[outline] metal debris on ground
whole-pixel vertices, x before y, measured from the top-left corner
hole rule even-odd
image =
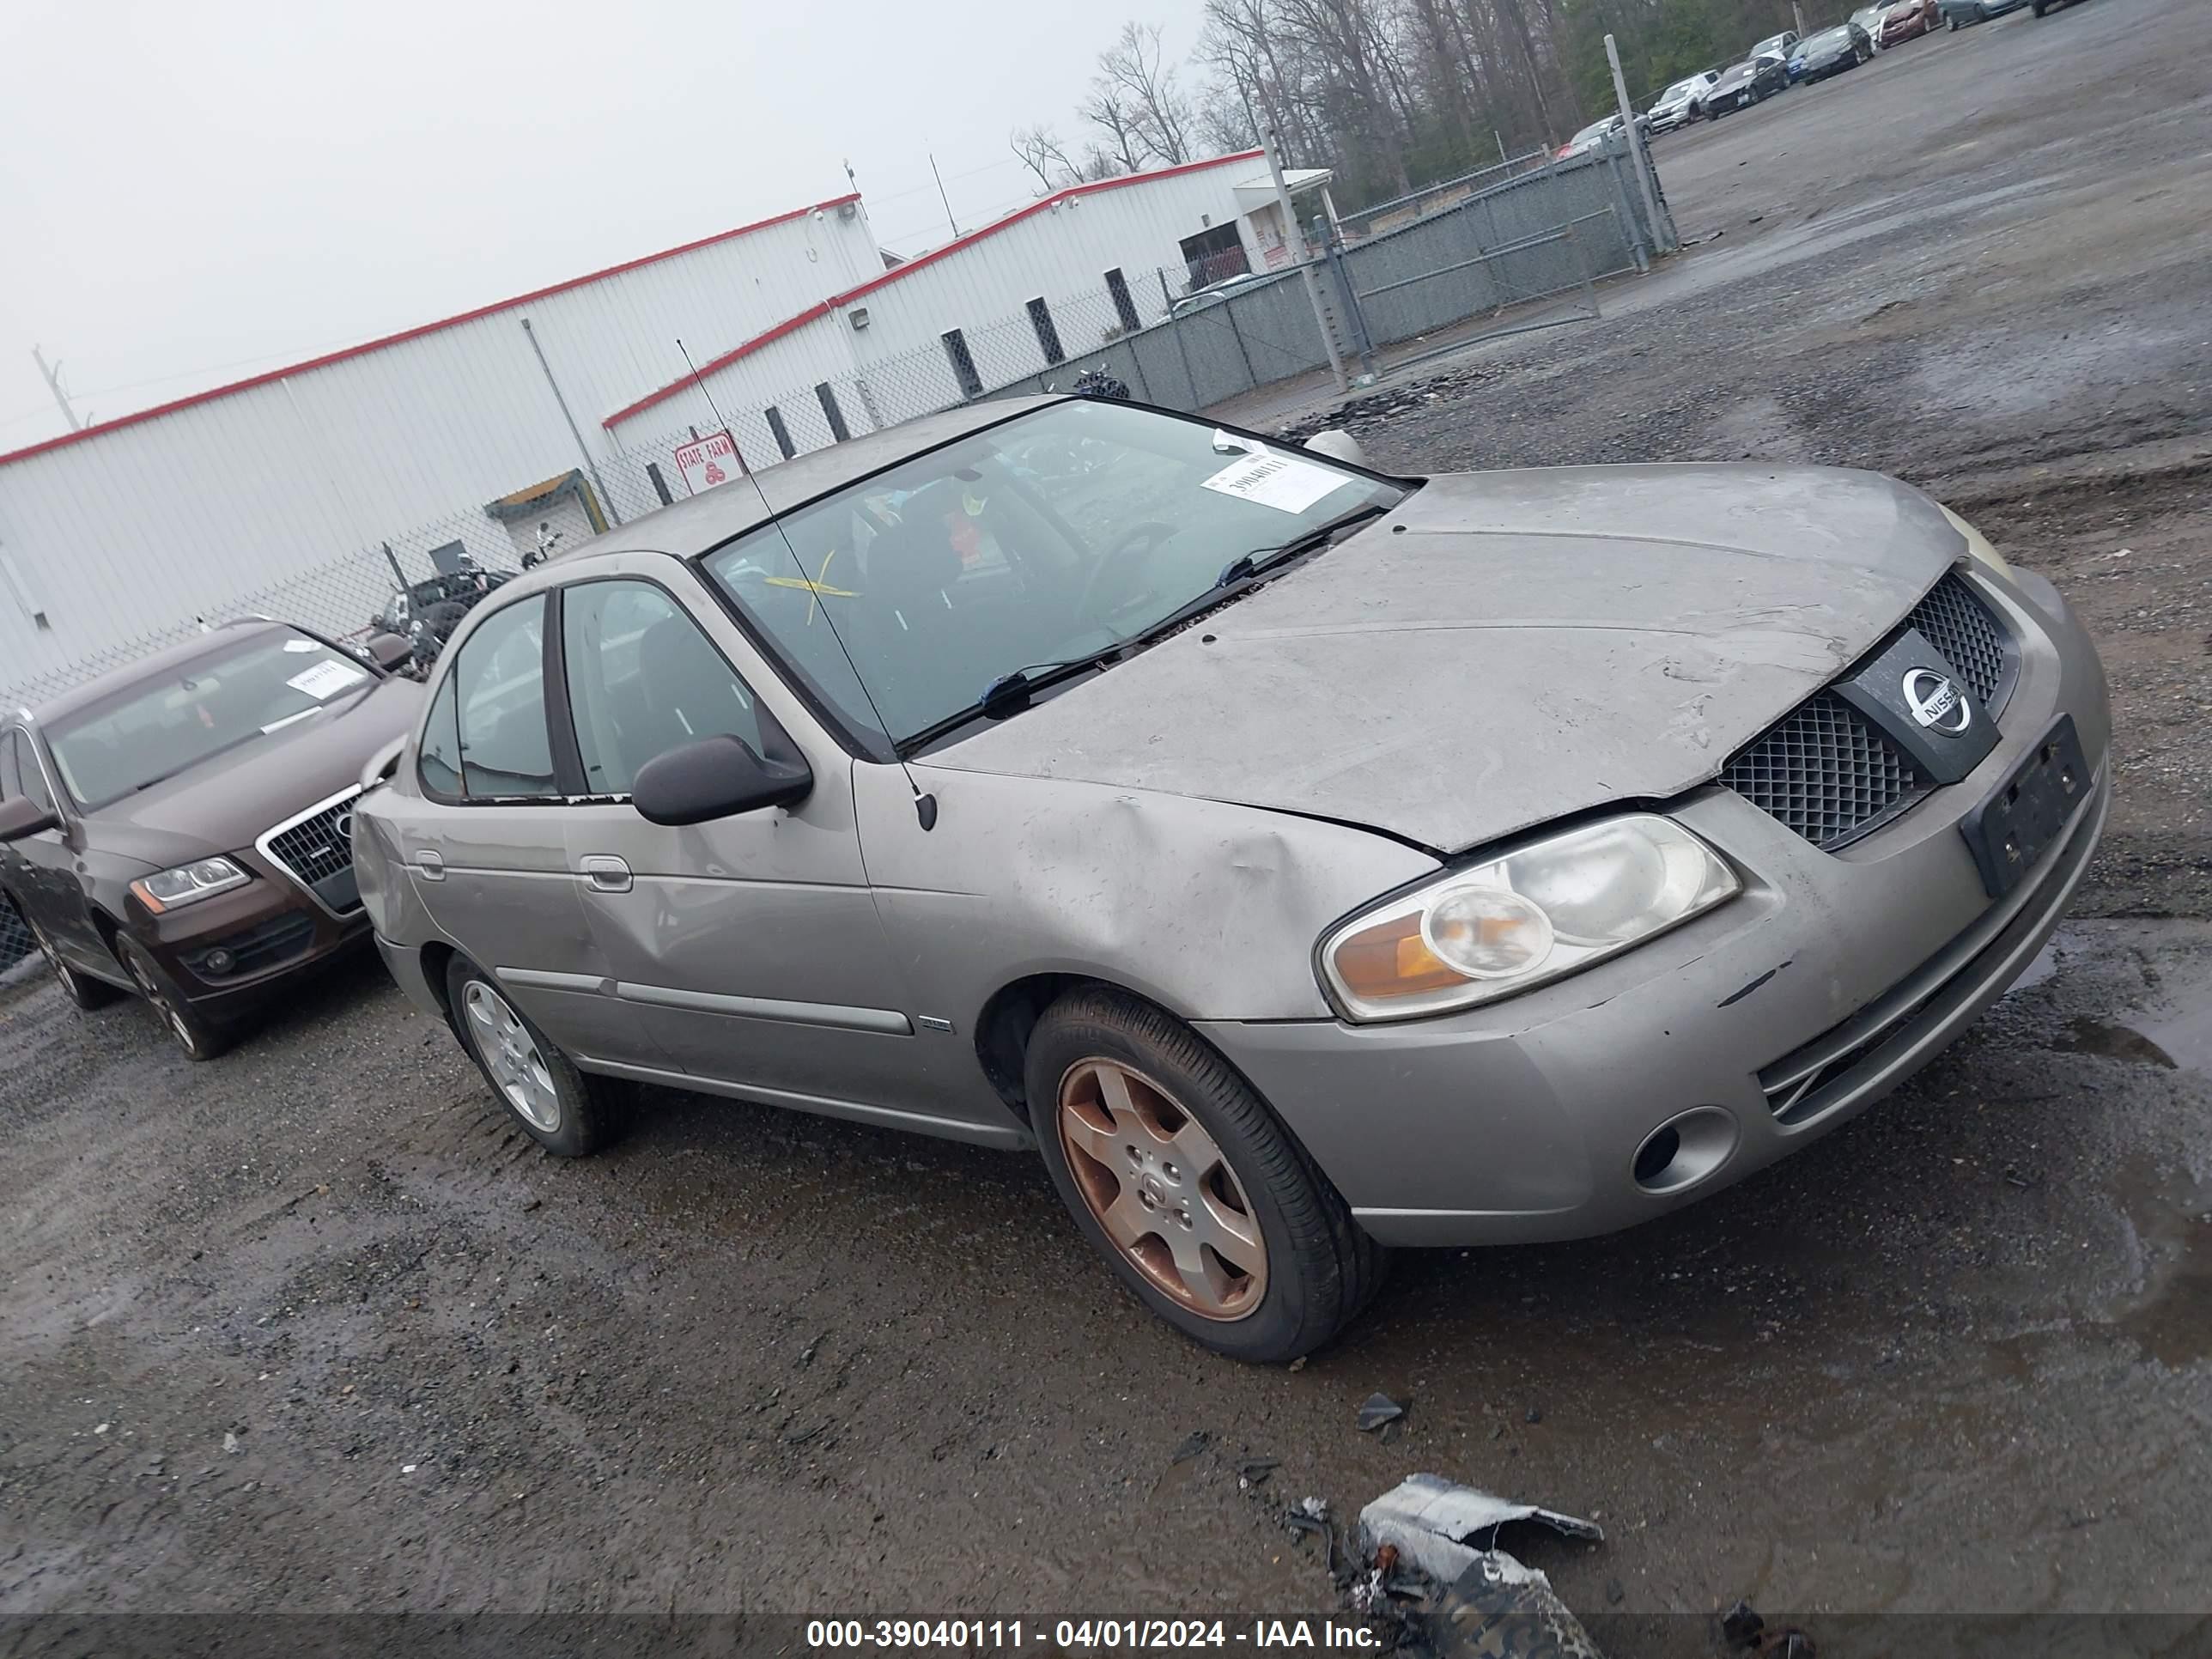
[[[1208,1431],[1194,1431],[1178,1445],[1171,1455],[1170,1464],[1180,1464],[1196,1457],[1204,1452],[1212,1443],[1212,1435]]]
[[[1358,1410],[1357,1426],[1362,1432],[1372,1432],[1403,1417],[1406,1407],[1378,1391],[1370,1395]]]
[[[1602,1529],[1589,1521],[1532,1504],[1513,1502],[1426,1474],[1416,1474],[1370,1504],[1360,1514],[1359,1542],[1371,1568],[1347,1589],[1350,1605],[1373,1619],[1404,1622],[1413,1617],[1399,1601],[1431,1601],[1422,1625],[1421,1644],[1440,1659],[1513,1655],[1517,1659],[1601,1659],[1595,1643],[1553,1589],[1546,1575],[1495,1547],[1498,1529],[1506,1524],[1536,1521],[1569,1537],[1601,1540]]]
[[[1239,1480],[1240,1489],[1249,1490],[1265,1483],[1275,1469],[1280,1466],[1280,1459],[1263,1456],[1248,1456],[1237,1460],[1235,1466]]]
[[[1746,1601],[1741,1599],[1721,1617],[1721,1635],[1729,1651],[1753,1655],[1755,1659],[1816,1659],[1816,1650],[1809,1635],[1791,1625],[1769,1630],[1763,1617]]]

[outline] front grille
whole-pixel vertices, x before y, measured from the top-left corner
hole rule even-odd
[[[348,823],[360,792],[355,789],[315,810],[310,816],[283,826],[265,836],[259,844],[265,854],[311,892],[331,911],[343,915],[360,908]]]
[[[184,956],[183,962],[195,975],[205,981],[241,977],[261,972],[306,951],[313,940],[315,925],[313,916],[303,911],[293,911],[212,941]],[[208,965],[209,956],[216,950],[228,951],[234,961],[222,975],[211,972]]]
[[[2005,630],[1986,604],[1956,572],[1947,573],[1908,616],[1905,622],[1934,646],[1971,689],[1986,710],[1994,716],[2009,687],[2012,665]]]
[[[1732,759],[1719,780],[1819,848],[1830,848],[1855,839],[1903,810],[1930,786],[1905,754],[1833,691],[1822,690],[1793,712],[1783,722]]]

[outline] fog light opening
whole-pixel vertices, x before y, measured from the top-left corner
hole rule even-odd
[[[1634,1177],[1639,1185],[1650,1187],[1660,1179],[1680,1152],[1680,1137],[1678,1130],[1670,1125],[1663,1127],[1647,1139],[1637,1154],[1633,1170]]]
[[[1739,1133],[1735,1117],[1721,1107],[1706,1106],[1683,1112],[1656,1128],[1638,1147],[1632,1168],[1632,1179],[1640,1189],[1656,1194],[1677,1193],[1705,1179],[1722,1167],[1735,1150]]]
[[[236,965],[234,955],[228,949],[217,947],[208,951],[204,963],[211,975],[221,976],[228,975]]]

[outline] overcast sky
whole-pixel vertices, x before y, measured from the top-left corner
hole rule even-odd
[[[29,356],[35,343],[59,360],[80,413],[108,417],[844,192],[849,157],[880,241],[908,253],[948,235],[927,158],[933,151],[963,229],[1030,194],[1005,141],[1011,127],[1042,118],[1078,137],[1070,110],[1125,14],[1068,0],[959,0],[951,7],[886,0],[768,3],[768,0],[544,0],[499,7],[477,0],[0,0],[0,453],[65,430]],[[1200,0],[1137,0],[1133,16],[1164,24],[1178,58],[1195,41]]]

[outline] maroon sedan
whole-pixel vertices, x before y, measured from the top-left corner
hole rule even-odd
[[[66,995],[86,1009],[135,992],[153,1004],[180,1048],[196,1060],[221,1053],[242,1018],[283,993],[303,970],[368,938],[368,923],[353,877],[349,815],[364,763],[412,726],[422,688],[302,629],[261,620],[229,625],[148,657],[46,704],[0,718],[0,884],[33,932]],[[404,656],[407,642],[392,639],[388,657]]]
[[[1933,30],[1942,20],[1938,0],[1901,0],[1884,11],[1880,27],[1879,43],[1885,49]]]

